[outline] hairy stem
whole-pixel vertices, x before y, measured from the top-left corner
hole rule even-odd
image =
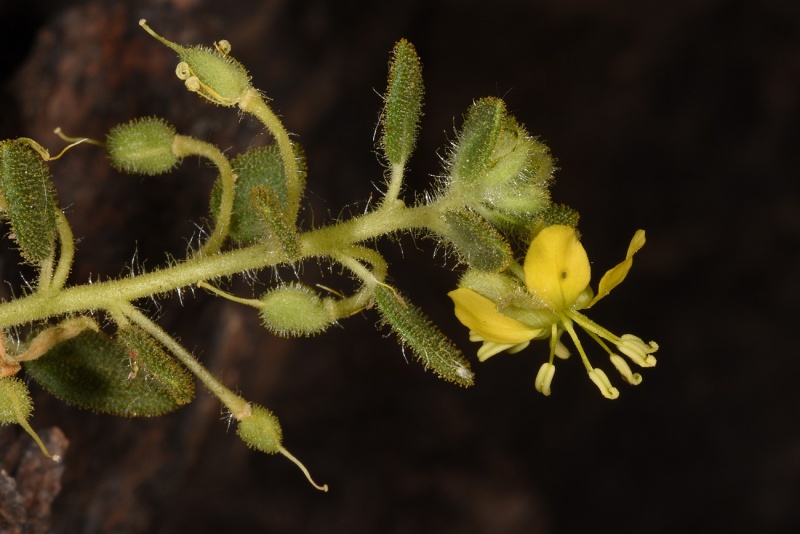
[[[135,276],[65,288],[57,291],[43,293],[38,292],[0,304],[0,326],[5,327],[28,323],[54,316],[100,309],[113,309],[121,303],[166,293],[206,280],[269,267],[290,261],[282,250],[264,245],[254,245],[207,256],[197,256],[172,266]],[[340,223],[307,232],[299,236],[301,259],[332,256],[359,242],[399,231],[430,226],[430,220],[438,214],[441,207],[433,204],[410,208],[395,204]]]

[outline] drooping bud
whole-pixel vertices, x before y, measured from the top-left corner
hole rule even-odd
[[[224,40],[216,43],[214,48],[200,46],[184,47],[165,39],[157,34],[147,25],[145,20],[141,19],[139,23],[142,28],[159,41],[176,52],[181,60],[176,70],[178,77],[184,81],[188,89],[219,105],[228,106],[236,105],[245,92],[252,88],[251,79],[246,69],[237,61],[229,55],[231,44]]]
[[[0,142],[0,210],[11,226],[11,236],[19,246],[19,250],[24,260],[33,264],[37,264],[51,257],[55,250],[57,231],[55,212],[57,208],[56,195],[49,169],[39,152],[35,150],[28,140],[17,139]]]
[[[439,377],[465,387],[473,385],[475,379],[469,363],[456,345],[438,329],[422,311],[393,289],[383,285],[377,285],[374,292],[376,304],[384,322],[388,324],[404,344],[410,347],[417,358],[427,368],[431,368]]]
[[[145,417],[165,414],[178,408],[184,403],[186,396],[178,393],[170,385],[175,376],[160,374],[156,378],[152,372],[158,368],[149,362],[144,364],[149,372],[142,372],[138,361],[141,354],[129,349],[99,331],[87,330],[80,334],[54,347],[43,357],[23,364],[30,376],[51,394],[70,404],[97,412],[129,417]],[[184,383],[181,387],[185,392]]]
[[[132,174],[155,175],[171,171],[179,162],[181,158],[174,151],[173,144],[176,134],[174,127],[162,119],[155,117],[146,117],[133,120],[127,123],[116,126],[107,135],[106,145],[112,165],[118,170]]]
[[[421,114],[422,98],[424,92],[420,60],[412,44],[405,39],[401,39],[395,45],[389,71],[389,77],[385,98],[385,106],[381,116],[381,122],[383,129],[381,141],[386,158],[392,165],[404,165],[414,148]]]
[[[308,286],[299,283],[295,283],[271,290],[260,298],[262,305],[260,312],[261,319],[265,327],[275,334],[284,337],[312,336],[321,333],[334,323],[337,318],[334,308],[334,303],[330,298],[322,299]]]

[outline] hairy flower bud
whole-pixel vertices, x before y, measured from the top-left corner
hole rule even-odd
[[[506,228],[523,230],[528,228],[533,218],[549,205],[549,194],[547,188],[553,172],[553,162],[548,149],[544,144],[531,137],[527,132],[512,116],[508,115],[503,101],[496,98],[485,98],[474,103],[468,112],[449,160],[450,187],[447,194],[455,196],[459,202],[475,210],[492,223]]]

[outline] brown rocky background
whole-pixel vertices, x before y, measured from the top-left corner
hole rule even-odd
[[[320,224],[341,213],[362,211],[382,170],[372,139],[385,81],[388,51],[401,36],[414,42],[423,60],[427,94],[420,143],[411,164],[409,186],[421,191],[441,169],[439,159],[472,98],[502,95],[518,118],[548,143],[560,163],[553,197],[578,209],[595,277],[621,259],[635,228],[647,228],[648,240],[628,280],[591,317],[615,331],[631,331],[660,342],[659,362],[638,388],[622,387],[619,401],[604,401],[575,362],[561,365],[551,398],[536,394],[532,381],[547,347],[477,365],[477,386],[462,391],[407,363],[393,339],[375,331],[376,315],[367,312],[320,338],[288,341],[269,336],[251,311],[199,294],[161,301],[160,323],[183,340],[223,381],[278,413],[285,430],[285,445],[332,489],[327,495],[313,490],[289,461],[250,452],[225,425],[217,402],[203,391],[192,405],[159,419],[123,420],[81,412],[33,388],[37,406],[33,424],[66,450],[63,471],[31,458],[30,445],[19,428],[0,428],[0,530],[13,532],[108,533],[237,532],[455,533],[698,532],[800,532],[800,361],[797,342],[800,258],[800,200],[797,157],[800,128],[800,4],[794,1],[678,0],[671,2],[410,0],[398,2],[148,0],[0,3],[0,137],[32,136],[51,148],[61,146],[51,129],[101,138],[111,126],[138,115],[162,115],[183,132],[212,141],[232,154],[269,139],[252,120],[206,104],[187,92],[173,74],[175,57],[137,27],[142,16],[164,36],[181,43],[206,43],[225,38],[308,152],[309,176],[305,225]],[[101,151],[85,145],[52,165],[61,201],[80,241],[72,282],[126,274],[131,263],[149,270],[182,253],[206,211],[212,171],[190,159],[173,175],[156,178],[121,176],[109,170]],[[383,243],[395,280],[469,352],[474,352],[445,295],[458,277],[429,241]],[[4,299],[26,274],[12,253],[0,257]],[[333,285],[339,282],[326,268],[308,265],[304,275]],[[231,287],[245,295],[249,288],[239,279]]]

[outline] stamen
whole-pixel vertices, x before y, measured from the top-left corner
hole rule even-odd
[[[552,363],[548,362],[542,365],[539,370],[535,379],[535,386],[536,390],[546,396],[551,395],[551,385],[555,371],[555,367]]]
[[[493,356],[499,353],[514,347],[517,345],[511,344],[501,344],[494,342],[484,341],[482,345],[478,350],[477,354],[479,361],[484,361]]]
[[[642,376],[638,373],[633,373],[626,360],[625,360],[620,356],[616,354],[611,354],[610,357],[612,363],[626,382],[632,385],[639,385],[642,381]]]
[[[176,76],[181,80],[186,80],[192,76],[193,76],[193,73],[187,62],[179,62],[176,67],[175,72]]]
[[[629,357],[633,362],[642,367],[652,367],[656,365],[656,358],[650,354],[658,350],[658,345],[652,341],[647,345],[639,337],[629,334],[621,336],[617,346],[620,352]]]
[[[619,397],[619,391],[612,386],[606,374],[600,368],[594,368],[589,373],[590,378],[600,390],[602,395],[606,398],[611,399],[615,399]]]

